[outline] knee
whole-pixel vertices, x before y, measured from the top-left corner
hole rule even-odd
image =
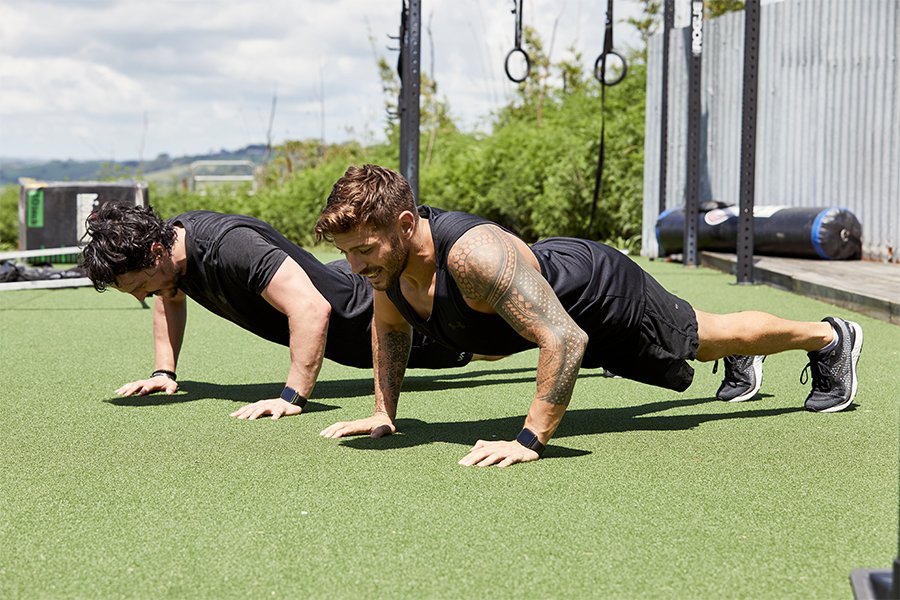
[[[696,311],[698,327],[698,347],[696,359],[702,362],[706,362],[719,359],[730,354],[730,346],[735,338],[735,333],[730,331],[731,327],[726,315],[720,315]]]

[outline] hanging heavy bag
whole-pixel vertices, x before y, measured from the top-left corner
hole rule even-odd
[[[861,225],[855,215],[845,208],[811,208],[764,206],[755,206],[753,222],[754,228],[754,254],[761,255],[838,260],[860,259],[862,254]],[[723,206],[714,204],[715,208],[701,212],[698,230],[698,250],[735,252],[739,217],[738,208],[734,206]],[[683,252],[684,210],[682,206],[662,212],[657,221],[656,232],[660,256]]]

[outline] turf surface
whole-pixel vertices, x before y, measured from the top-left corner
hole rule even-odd
[[[851,598],[848,573],[857,566],[887,568],[897,553],[900,328],[768,287],[732,286],[733,278],[707,270],[641,261],[664,285],[705,311],[760,309],[807,321],[831,314],[856,319],[866,330],[857,403],[847,412],[824,416],[801,410],[807,388],[797,381],[807,358],[801,352],[774,356],[766,362],[762,398],[737,405],[713,400],[720,376],[698,363],[694,386],[680,394],[583,371],[568,414],[542,460],[504,470],[457,467],[456,462],[478,438],[513,438],[532,397],[536,351],[456,370],[408,372],[400,408],[400,434],[384,439],[325,440],[317,432],[335,421],[366,416],[372,408],[372,373],[325,362],[308,414],[276,421],[238,422],[227,415],[243,403],[278,395],[289,363],[286,349],[264,342],[192,304],[179,370],[182,393],[122,400],[111,393],[122,383],[148,375],[152,365],[151,312],[116,291],[99,295],[90,289],[0,293],[0,396],[0,598],[86,597],[194,598],[277,597],[519,598],[524,597]]]

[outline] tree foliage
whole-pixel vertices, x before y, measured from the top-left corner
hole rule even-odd
[[[707,17],[711,19],[721,16],[726,13],[744,10],[745,6],[744,0],[706,0],[705,4]]]
[[[519,233],[527,242],[554,235],[593,238],[636,251],[640,241],[643,165],[645,69],[642,63],[632,64],[623,82],[606,90],[604,115],[606,132],[604,176],[595,220],[589,227],[600,139],[602,86],[580,65],[581,56],[553,63],[535,31],[525,28],[525,49],[533,60],[531,77],[517,87],[511,100],[493,117],[493,129],[489,134],[461,132],[453,121],[449,103],[439,95],[437,83],[423,72],[421,86],[420,201],[437,207],[472,212],[493,220]],[[169,189],[151,185],[150,199],[160,214],[167,218],[183,211],[200,208],[246,214],[266,220],[298,244],[313,244],[313,226],[333,184],[350,164],[375,163],[398,169],[399,128],[395,113],[399,83],[395,70],[382,57],[377,61],[385,96],[387,143],[364,146],[357,142],[323,145],[320,140],[290,141],[279,146],[258,179],[258,191],[252,195],[237,188],[210,188],[202,195],[181,189]]]

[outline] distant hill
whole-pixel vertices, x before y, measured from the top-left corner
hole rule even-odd
[[[222,149],[215,153],[172,158],[167,154],[161,154],[154,159],[143,161],[143,165],[135,161],[59,161],[40,162],[15,159],[0,159],[0,185],[17,184],[19,179],[25,177],[43,181],[65,181],[98,180],[133,177],[155,180],[154,173],[186,171],[191,162],[198,160],[249,160],[260,165],[265,157],[266,145],[256,144],[232,151]]]

